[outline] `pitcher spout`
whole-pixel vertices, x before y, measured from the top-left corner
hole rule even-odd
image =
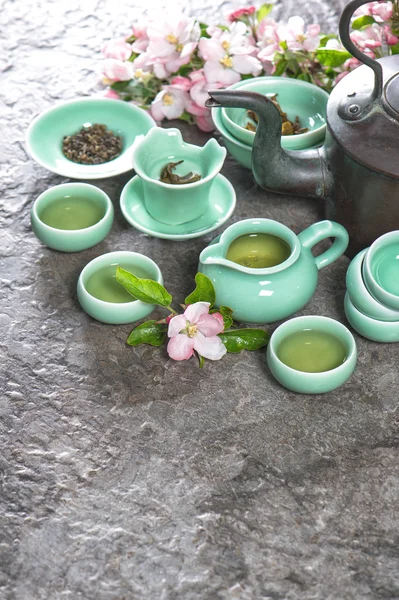
[[[211,107],[229,107],[244,108],[256,113],[259,121],[253,144],[252,155],[252,169],[256,182],[262,187],[270,191],[301,196],[319,198],[327,197],[332,189],[331,177],[325,164],[323,154],[320,149],[314,149],[298,151],[286,151],[281,146],[281,117],[277,107],[268,97],[258,93],[227,89],[210,91],[206,106]]]

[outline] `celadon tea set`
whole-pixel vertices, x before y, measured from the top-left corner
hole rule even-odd
[[[270,191],[322,199],[326,218],[297,234],[283,224],[263,217],[242,220],[229,226],[200,253],[198,270],[211,280],[216,294],[216,305],[233,308],[235,319],[245,324],[266,324],[287,319],[306,305],[316,290],[318,272],[345,253],[352,259],[346,274],[345,314],[354,331],[375,342],[399,342],[399,55],[374,60],[359,51],[349,37],[350,18],[364,0],[351,0],[342,13],[339,29],[342,43],[352,55],[364,63],[335,86],[330,96],[307,82],[285,78],[267,77],[245,80],[230,87],[208,92],[214,120],[229,152],[245,166],[251,166],[257,184]],[[95,98],[66,102],[46,111],[34,120],[27,132],[27,147],[31,156],[41,165],[58,174],[76,179],[94,179],[115,176],[134,168],[136,175],[124,186],[119,203],[123,216],[135,229],[155,237],[183,241],[202,236],[224,225],[234,211],[236,198],[233,186],[220,172],[227,151],[213,138],[202,147],[185,143],[178,129],[160,129],[145,111],[117,100]],[[312,315],[288,319],[273,332],[267,348],[267,363],[274,377],[287,388],[302,393],[321,393],[337,388],[349,378],[356,366],[356,342],[346,326],[333,319]],[[103,241],[113,225],[114,207],[107,195],[96,186],[77,182],[58,185],[42,193],[31,208],[32,230],[44,244],[61,252],[77,252]],[[81,273],[76,287],[80,304],[89,315],[102,322],[118,324],[138,321],[152,312],[154,306],[132,298],[114,277],[118,266],[141,278],[163,283],[161,270],[151,259],[139,253],[126,251],[105,253],[88,263]],[[311,250],[316,244],[329,238],[334,240],[328,249],[315,257]],[[296,129],[296,135],[282,136],[282,125]]]

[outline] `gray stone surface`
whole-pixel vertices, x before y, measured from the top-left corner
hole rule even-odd
[[[35,164],[24,150],[24,133],[32,118],[55,101],[98,92],[100,48],[105,39],[128,32],[128,25],[143,12],[138,0],[7,1],[1,3],[1,93],[0,298],[1,403],[0,440],[0,598],[6,600],[72,599],[119,600],[229,599],[298,600],[399,599],[398,542],[398,345],[373,344],[355,335],[359,351],[358,367],[350,381],[336,392],[314,397],[287,392],[274,381],[265,364],[264,352],[229,356],[200,370],[194,360],[179,364],[168,359],[166,351],[143,346],[132,350],[124,345],[131,326],[107,326],[90,319],[78,306],[75,289],[79,272],[91,258],[115,249],[139,250],[161,265],[167,286],[178,300],[191,290],[199,252],[213,236],[181,243],[153,239],[134,230],[124,221],[118,206],[119,193],[131,174],[97,184],[111,196],[117,212],[112,232],[103,243],[85,252],[67,255],[43,247],[30,230],[29,209],[34,199],[49,186],[64,181]],[[238,205],[231,222],[248,217],[272,217],[299,231],[322,217],[322,207],[313,202],[268,194],[257,188],[250,173],[228,159],[223,170],[237,190]],[[323,314],[343,321],[344,274],[349,261],[344,257],[321,272],[317,292],[302,314]],[[322,21],[326,29],[334,29],[343,0],[297,2],[282,0],[277,6],[278,17],[299,13]],[[234,3],[204,1],[193,3],[192,10],[216,22]],[[204,144],[207,136],[182,126],[186,139]]]

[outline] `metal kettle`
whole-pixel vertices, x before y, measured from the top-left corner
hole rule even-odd
[[[324,144],[321,148],[301,151],[284,151],[281,146],[281,119],[278,109],[266,96],[252,92],[225,90],[209,91],[208,107],[237,107],[249,109],[257,113],[259,121],[252,151],[252,169],[256,182],[262,187],[270,191],[324,199],[325,218],[340,222],[347,230],[351,238],[347,253],[351,257],[386,232],[399,228],[399,54],[374,60],[362,53],[351,40],[349,33],[351,17],[356,9],[367,2],[363,0],[352,0],[344,9],[340,19],[339,32],[342,43],[350,53],[364,64],[350,73],[337,84],[331,93],[327,107],[327,130]]]

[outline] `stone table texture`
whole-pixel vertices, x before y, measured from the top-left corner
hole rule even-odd
[[[142,345],[132,350],[124,344],[132,326],[110,326],[94,321],[80,309],[76,294],[77,275],[89,260],[109,250],[134,250],[148,255],[160,265],[168,288],[180,302],[192,290],[198,255],[215,234],[184,242],[171,242],[144,235],[127,225],[119,209],[120,191],[133,174],[96,182],[112,199],[117,214],[111,233],[102,244],[81,253],[63,254],[44,247],[31,232],[29,210],[35,198],[48,187],[66,181],[35,164],[25,152],[24,134],[33,117],[59,100],[100,93],[101,46],[106,39],[127,34],[132,23],[144,13],[139,0],[51,0],[2,1],[1,5],[1,104],[0,251],[1,303],[0,600],[175,600],[251,600],[362,600],[399,598],[398,481],[398,345],[371,343],[355,334],[359,352],[358,367],[349,382],[335,392],[317,396],[298,395],[284,390],[267,371],[264,351],[229,356],[200,370],[194,359],[179,364],[169,359],[165,350]],[[275,195],[257,188],[251,173],[227,158],[223,171],[237,190],[237,208],[229,223],[250,217],[269,217],[281,221],[297,232],[323,217],[321,206],[313,201]],[[312,300],[300,314],[322,314],[345,322],[343,305],[346,256],[320,272],[319,286]],[[326,30],[335,30],[344,0],[279,1],[274,11],[278,20],[300,13],[309,22],[319,20]],[[215,23],[240,2],[187,1],[188,11]],[[203,144],[209,136],[181,125],[186,140]],[[144,7],[166,10],[173,3],[147,1]]]

